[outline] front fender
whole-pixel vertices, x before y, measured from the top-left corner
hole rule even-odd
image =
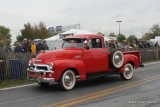
[[[56,81],[58,81],[64,71],[67,69],[73,68],[77,70],[79,74],[81,80],[86,80],[86,73],[84,63],[80,60],[57,60],[53,62],[54,64],[54,69],[53,69],[55,73],[54,72],[54,77]]]

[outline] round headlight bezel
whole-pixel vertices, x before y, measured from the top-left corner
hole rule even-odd
[[[50,63],[49,64],[49,68],[50,70],[53,69],[54,65],[52,62]]]
[[[32,65],[31,60],[29,60],[28,65],[29,66],[31,66]]]

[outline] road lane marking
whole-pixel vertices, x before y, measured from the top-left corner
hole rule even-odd
[[[156,77],[160,77],[160,75],[155,75],[157,76],[151,76],[153,77],[146,78],[142,80],[140,80],[130,83],[122,85],[115,87],[100,91],[89,94],[82,96],[70,99],[62,101],[55,103],[53,103],[48,105],[42,106],[45,107],[49,107],[62,104],[76,100],[77,100],[88,97],[103,93],[109,91],[119,88],[117,89],[122,88],[126,86],[127,86],[141,82],[156,78]]]
[[[24,85],[12,87],[4,88],[0,89],[0,91],[8,90],[12,89],[25,87],[35,85],[38,83],[34,83],[32,84]]]
[[[158,78],[155,78],[141,82],[134,84],[129,86],[114,90],[108,92],[93,96],[78,100],[64,104],[56,106],[57,107],[66,107],[76,104],[87,101],[93,99],[94,99],[107,95],[118,92],[119,91],[120,91],[133,87],[144,83],[158,79],[160,79],[160,77],[156,77]]]

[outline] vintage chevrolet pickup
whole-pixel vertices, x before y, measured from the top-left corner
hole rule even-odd
[[[38,84],[42,86],[46,86],[50,84],[51,83],[58,82],[58,83],[62,89],[66,90],[70,90],[74,88],[77,79],[84,80],[88,79],[89,78],[93,78],[99,76],[106,76],[114,74],[119,74],[123,80],[129,80],[133,77],[134,69],[134,68],[143,67],[143,64],[141,63],[140,56],[140,52],[138,51],[124,51],[124,52],[116,50],[116,51],[109,52],[107,48],[105,48],[104,39],[104,37],[100,35],[75,35],[73,36],[69,36],[63,39],[64,41],[63,46],[62,44],[62,49],[58,50],[53,50],[46,52],[44,51],[39,54],[34,58],[29,61],[28,68],[28,77],[32,79],[36,79]]]

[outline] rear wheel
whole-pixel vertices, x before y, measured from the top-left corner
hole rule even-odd
[[[70,90],[74,88],[76,82],[76,78],[75,74],[73,70],[66,70],[62,75],[59,82],[60,87],[65,90]]]
[[[133,70],[134,72],[133,67],[130,63],[127,63],[124,68],[124,72],[120,74],[121,78],[125,80],[130,80],[133,76]]]

